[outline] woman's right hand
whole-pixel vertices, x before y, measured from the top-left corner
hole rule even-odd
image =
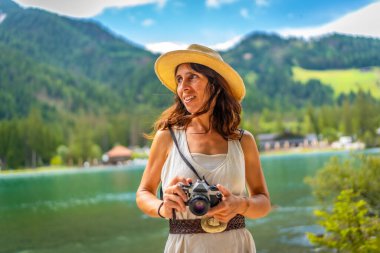
[[[173,209],[179,212],[183,212],[187,210],[186,209],[185,203],[188,199],[187,196],[180,186],[181,183],[185,185],[187,185],[192,182],[192,178],[176,177],[171,180],[168,187],[165,190],[163,196],[163,204],[160,210],[160,214],[166,218],[172,218],[173,213],[172,210]]]

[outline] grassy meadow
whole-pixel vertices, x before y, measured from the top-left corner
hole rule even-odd
[[[294,80],[304,83],[311,79],[318,79],[323,83],[328,85],[332,87],[336,96],[342,93],[357,92],[361,88],[364,92],[370,91],[373,96],[380,99],[380,68],[376,67],[365,69],[357,69],[335,70],[309,70],[298,67],[293,67],[293,76]]]

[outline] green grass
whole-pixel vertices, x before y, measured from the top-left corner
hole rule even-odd
[[[368,70],[363,71],[359,69],[333,70],[309,70],[298,67],[293,67],[293,79],[300,82],[305,83],[311,79],[318,79],[323,83],[328,85],[332,87],[336,96],[338,96],[342,93],[349,93],[350,91],[357,92],[361,88],[364,92],[370,91],[373,96],[380,99],[380,67],[374,67]]]

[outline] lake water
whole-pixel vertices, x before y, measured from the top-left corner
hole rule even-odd
[[[11,253],[117,253],[162,252],[168,232],[166,220],[147,217],[135,205],[135,194],[145,165],[131,165],[126,167],[113,167],[90,169],[74,169],[44,173],[0,175],[0,253]],[[303,181],[305,176],[313,176],[332,156],[349,157],[349,152],[331,152],[296,155],[261,156],[261,158],[271,197],[275,209],[265,218],[247,221],[247,227],[252,232],[259,253],[274,252],[313,252],[305,236],[306,231],[317,232],[322,230],[314,224],[313,210],[318,207],[311,194],[310,188]],[[379,149],[366,151],[366,153],[378,153]]]

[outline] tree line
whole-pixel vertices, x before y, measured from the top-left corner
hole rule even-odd
[[[31,168],[40,166],[55,165],[82,166],[84,161],[100,163],[103,154],[112,148],[115,144],[119,144],[127,146],[146,146],[148,141],[143,137],[143,133],[149,133],[154,112],[150,112],[143,108],[138,108],[132,113],[121,113],[110,115],[99,115],[83,113],[77,114],[61,114],[59,118],[53,121],[43,118],[41,110],[36,108],[32,109],[27,117],[0,121],[0,165],[2,169],[14,169],[26,167]]]
[[[131,111],[111,114],[97,114],[84,111],[75,114],[62,112],[58,112],[53,119],[50,115],[44,115],[42,108],[33,108],[26,117],[16,118],[0,121],[0,158],[3,168],[10,169],[25,167],[34,167],[52,164],[73,165],[81,165],[85,161],[101,161],[101,156],[116,144],[121,144],[127,146],[150,146],[149,140],[143,138],[143,133],[150,133],[153,122],[162,110],[158,108],[153,111],[148,105],[140,105]],[[380,139],[376,132],[380,125],[380,102],[367,93],[360,91],[356,94],[344,95],[335,104],[315,107],[311,104],[307,107],[298,109],[286,110],[265,109],[258,113],[251,113],[244,109],[241,127],[250,131],[256,135],[262,133],[279,133],[290,132],[303,135],[313,133],[321,138],[330,142],[336,140],[342,135],[354,136],[358,140],[365,142],[369,146],[376,146],[380,145]]]

